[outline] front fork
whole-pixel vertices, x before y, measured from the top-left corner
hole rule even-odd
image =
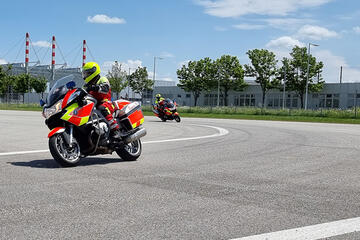
[[[71,148],[72,147],[73,139],[73,125],[70,125],[69,134],[69,140],[68,144]]]
[[[66,132],[64,127],[59,127],[52,129],[48,135],[48,139],[49,138],[56,134],[63,134],[64,138],[64,139],[68,145],[68,146],[72,147],[73,141],[73,125],[69,125],[69,134]]]

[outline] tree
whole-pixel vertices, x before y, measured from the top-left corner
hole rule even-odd
[[[202,91],[207,90],[205,91],[210,91],[213,85],[211,81],[214,77],[214,65],[213,61],[209,58],[205,58],[198,61],[190,61],[187,66],[183,64],[182,68],[177,70],[177,74],[179,79],[179,83],[178,86],[188,92],[192,92],[194,97],[194,106],[196,106],[199,97]]]
[[[33,88],[34,89],[36,93],[40,94],[41,92],[41,96],[43,99],[43,94],[45,91],[47,87],[47,82],[48,82],[45,77],[42,76],[34,78],[32,82],[31,83],[31,88]]]
[[[134,92],[140,94],[141,96],[141,101],[143,101],[143,96],[144,92],[149,91],[153,89],[154,81],[148,78],[148,73],[146,67],[138,67],[135,72],[132,73],[129,78],[129,85]]]
[[[119,99],[119,93],[128,86],[128,84],[127,75],[125,71],[121,71],[121,64],[119,64],[116,60],[115,63],[112,67],[112,70],[108,72],[107,76],[110,82],[111,86],[111,90],[116,93],[117,99]]]
[[[228,106],[228,92],[231,90],[242,91],[247,85],[244,80],[244,71],[237,57],[228,55],[223,55],[221,58],[216,60],[214,64],[215,64],[215,78],[212,84],[213,88],[219,83],[221,93],[223,93],[223,98],[225,106]]]
[[[8,93],[10,88],[14,86],[13,78],[8,74],[11,67],[6,70],[6,72],[0,65],[0,92],[1,94],[5,94]]]
[[[300,96],[301,102],[301,108],[305,107],[304,106],[304,96],[306,92],[307,71],[308,63],[308,59],[307,48],[303,47],[295,46],[290,54],[292,59],[283,59],[283,67],[286,63],[289,70],[287,76],[287,88],[292,91],[294,91]],[[324,82],[321,76],[323,65],[322,61],[317,62],[315,57],[310,54],[309,69],[309,79],[308,86],[309,92],[319,92],[323,87]],[[316,78],[316,81],[313,79]]]
[[[14,76],[9,75],[9,71],[11,71],[12,66],[10,65],[8,65],[6,72],[0,65],[0,94],[6,94],[6,102],[8,102],[9,98],[7,97],[9,97],[7,93],[10,93],[15,84],[15,80]]]
[[[19,93],[22,93],[23,95],[23,102],[25,101],[24,96],[26,92],[30,92],[31,91],[31,87],[32,83],[33,82],[35,78],[33,76],[23,73],[25,74],[21,74],[13,77],[15,77],[15,85],[14,90]]]
[[[260,84],[262,91],[262,107],[265,107],[265,98],[267,93],[270,89],[277,88],[280,84],[279,78],[276,78],[277,70],[277,61],[274,53],[265,49],[255,49],[253,50],[248,50],[247,54],[251,62],[251,65],[245,65],[246,76],[255,77],[255,82]]]

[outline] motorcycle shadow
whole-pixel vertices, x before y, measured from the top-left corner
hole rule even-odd
[[[57,168],[62,168],[61,166],[56,163],[53,159],[45,159],[43,160],[35,160],[27,162],[7,162],[10,164],[16,166],[24,167],[41,168],[50,168],[48,169]],[[119,158],[101,158],[91,157],[89,158],[84,158],[78,163],[76,167],[84,166],[99,165],[103,165],[113,163],[127,162]]]

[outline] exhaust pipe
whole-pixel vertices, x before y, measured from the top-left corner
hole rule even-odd
[[[138,130],[138,131],[131,135],[125,138],[124,141],[127,144],[133,142],[141,138],[142,137],[144,137],[147,133],[145,128],[142,128]]]

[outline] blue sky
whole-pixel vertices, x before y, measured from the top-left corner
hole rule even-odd
[[[280,59],[288,54],[294,45],[306,46],[309,42],[321,45],[312,49],[312,53],[325,64],[323,77],[328,82],[338,82],[340,65],[344,67],[344,82],[360,81],[360,53],[359,49],[360,27],[360,1],[354,0],[224,0],[170,0],[66,1],[41,1],[2,1],[0,18],[2,33],[0,39],[0,63],[24,61],[24,51],[25,33],[29,32],[33,46],[42,64],[50,64],[50,50],[46,42],[50,42],[51,36],[55,35],[64,59],[58,48],[56,62],[76,66],[81,66],[81,41],[86,39],[93,57],[88,54],[88,60],[97,60],[106,72],[114,60],[121,62],[124,69],[146,66],[152,77],[154,56],[164,57],[163,61],[158,59],[156,73],[157,79],[176,80],[176,70],[188,60],[195,60],[205,57],[217,58],[224,54],[229,54],[238,56],[242,64],[248,63],[247,50],[257,48],[266,48],[275,52]],[[30,61],[38,60],[34,51],[30,48]]]

